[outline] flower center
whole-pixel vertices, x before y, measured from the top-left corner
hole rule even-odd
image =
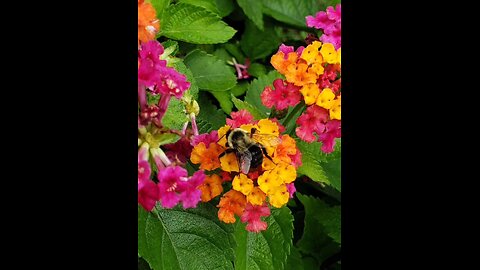
[[[167,190],[168,192],[172,192],[175,191],[176,187],[177,189],[177,184],[175,181]]]

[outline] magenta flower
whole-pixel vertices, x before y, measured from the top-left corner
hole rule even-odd
[[[156,185],[152,180],[148,179],[140,179],[139,177],[138,186],[138,203],[147,211],[151,211],[159,199],[159,191]]]
[[[287,108],[290,106],[294,106],[299,103],[302,98],[302,96],[299,90],[301,88],[281,79],[277,79],[273,81],[274,90],[269,86],[265,87],[265,88],[261,95],[261,100],[264,105],[270,109],[273,105],[278,110],[282,110]]]
[[[319,140],[320,142],[321,140],[322,144],[321,150],[326,153],[330,153],[333,152],[335,143],[335,138],[340,138],[341,136],[341,121],[337,120],[333,119],[335,120],[330,120],[326,125],[325,132],[319,136]]]
[[[302,156],[301,151],[300,151],[297,146],[296,151],[297,152],[293,155],[287,155],[290,157],[291,161],[295,168],[297,168],[301,166],[302,164]]]
[[[296,189],[294,185],[294,182],[290,183],[287,183],[286,186],[289,193],[289,198],[293,198],[293,195],[296,191]]]
[[[279,48],[277,52],[281,51],[282,52],[284,53],[284,59],[288,59],[288,53],[293,52],[294,52],[294,46],[286,46],[286,45],[282,43]],[[297,48],[296,52],[298,56],[299,57],[300,57],[305,47],[303,46],[301,46]]]
[[[160,60],[160,56],[164,51],[163,46],[157,41],[150,41],[141,45],[141,49],[138,53],[139,60],[140,64],[138,71],[138,82],[140,86],[153,87],[160,79],[160,74],[159,70],[167,64],[165,60]]]
[[[198,171],[193,174],[187,181],[178,181],[178,188],[180,191],[179,197],[181,201],[184,208],[195,208],[201,199],[201,194],[202,194],[201,190],[197,189],[200,185],[202,185],[206,177],[204,171]]]
[[[159,181],[158,186],[159,191],[160,195],[160,199],[162,207],[167,208],[172,208],[180,201],[180,197],[177,193],[178,189],[178,184],[181,180],[180,178],[187,178],[187,172],[184,168],[177,166],[167,167],[158,171],[157,177]]]
[[[191,142],[191,146],[195,146],[201,142],[202,142],[206,145],[210,145],[210,143],[216,143],[218,140],[218,131],[216,130],[214,130],[209,133],[201,134],[197,136],[193,136]],[[232,112],[233,115],[236,112]],[[228,120],[232,121],[233,120],[227,119],[228,122]]]
[[[236,112],[232,112],[231,115],[231,119],[227,118],[225,123],[233,128],[237,128],[244,124],[249,124],[253,122],[253,117],[247,110],[243,109]]]
[[[304,113],[298,118],[296,122],[298,127],[296,129],[296,133],[299,138],[307,142],[312,142],[317,139],[313,133],[322,134],[325,129],[325,125],[329,117],[329,112],[325,109],[316,105],[313,105],[308,107]]]
[[[271,213],[269,208],[266,203],[260,206],[255,206],[249,203],[247,203],[245,207],[245,209],[241,217],[241,221],[245,223],[246,222],[247,222],[246,229],[247,230],[251,232],[254,232],[258,233],[259,232],[267,229],[267,223],[261,220],[261,216],[266,217],[270,215]]]
[[[158,70],[160,77],[159,81],[157,81],[155,91],[157,93],[161,93],[167,95],[172,95],[179,99],[181,98],[183,94],[190,86],[190,82],[186,81],[186,76],[178,72],[174,68],[168,67],[160,67]]]
[[[341,4],[337,4],[336,9],[331,6],[327,7],[326,11],[321,11],[316,13],[315,17],[311,16],[306,16],[306,23],[308,27],[312,27],[323,30],[323,34],[319,39],[324,43],[332,43],[336,49],[341,48]]]

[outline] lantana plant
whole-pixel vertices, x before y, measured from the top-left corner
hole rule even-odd
[[[340,269],[341,234],[340,229],[341,187],[340,174],[341,150],[341,5],[339,0],[280,0],[276,1],[238,0],[206,1],[164,0],[138,0],[138,255],[139,269],[303,269],[307,265],[314,269]],[[255,166],[246,166],[243,154],[229,142],[229,134],[238,129],[244,132],[247,141],[263,150],[257,153]]]

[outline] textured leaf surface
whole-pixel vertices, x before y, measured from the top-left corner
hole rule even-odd
[[[163,21],[160,34],[172,39],[180,40],[196,44],[214,44],[227,42],[236,32],[236,30],[229,26],[217,15],[201,7],[183,3],[177,3],[179,4],[169,6],[165,11],[163,15]]]
[[[240,43],[242,51],[252,60],[259,59],[263,58],[269,55],[278,49],[278,47],[281,42],[280,38],[274,30],[273,25],[270,24],[266,24],[263,31],[257,28],[250,20],[246,20],[246,28],[242,36]]]
[[[284,269],[292,245],[293,229],[293,218],[290,211],[287,207],[277,209],[272,209],[272,214],[264,220],[269,224],[267,230],[260,233],[252,233],[245,230],[245,223],[237,222],[235,229],[235,238],[237,245],[235,252],[235,270],[279,270]]]
[[[238,5],[241,7],[245,14],[257,27],[259,29],[262,31],[264,30],[263,16],[262,9],[262,2],[259,0],[237,0]]]
[[[300,174],[306,175],[316,182],[321,182],[331,186],[341,192],[341,177],[340,173],[341,169],[341,145],[340,140],[337,140],[333,153],[329,154],[325,154],[320,149],[322,145],[318,142],[308,143],[301,140],[297,139],[297,145],[302,153],[302,166],[299,167],[297,171]]]
[[[225,91],[235,86],[237,79],[231,68],[222,60],[213,55],[207,54],[206,52],[198,50],[194,50],[185,57],[184,62],[186,66],[190,69],[199,88],[202,89],[216,91]]]
[[[254,119],[259,120],[264,118],[268,118],[266,114],[262,112],[254,106],[250,104],[249,103],[236,98],[233,96],[232,95],[232,100],[235,106],[238,110],[244,109],[250,112],[254,118]]]
[[[318,264],[318,266],[327,258],[339,252],[340,246],[338,242],[333,239],[330,235],[339,238],[341,228],[340,225],[340,209],[338,206],[332,207],[329,206],[319,199],[297,193],[296,195],[305,207],[304,233],[301,239],[296,244],[296,245],[302,253],[315,257]]]
[[[147,261],[152,269],[157,270],[168,270],[172,269],[189,270],[233,269],[234,251],[235,244],[233,236],[233,226],[222,223],[218,219],[217,214],[217,210],[212,204],[199,204],[198,208],[185,210],[181,208],[167,209],[161,209],[155,213],[146,212],[142,207],[138,206],[138,251],[141,257]]]
[[[269,15],[278,20],[297,27],[306,28],[306,21],[305,17],[309,15],[315,15],[315,13],[321,10],[322,4],[317,0],[262,0],[264,13]]]

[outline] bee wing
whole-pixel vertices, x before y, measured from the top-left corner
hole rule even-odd
[[[269,146],[274,147],[278,146],[282,141],[280,138],[274,135],[270,134],[264,134],[254,133],[252,136],[252,137],[255,141],[260,143],[265,146]]]
[[[250,166],[252,158],[252,156],[250,152],[248,151],[246,151],[242,154],[237,153],[237,158],[239,161],[239,167],[241,172],[247,175],[250,169]]]

